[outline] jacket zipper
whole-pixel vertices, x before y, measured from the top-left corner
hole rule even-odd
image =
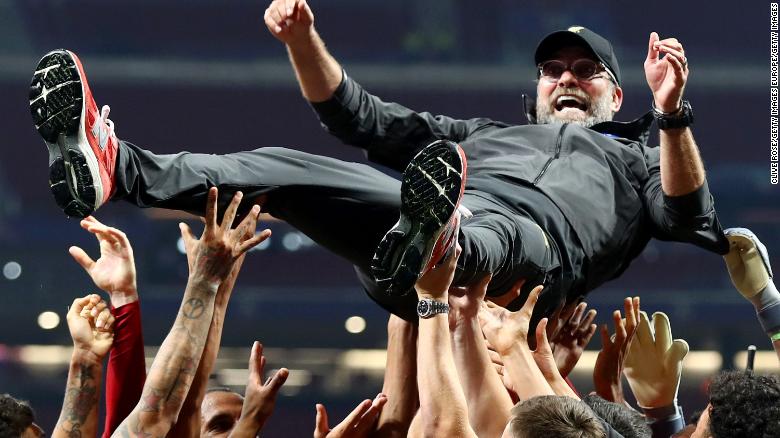
[[[564,123],[561,128],[559,132],[556,140],[556,144],[555,153],[553,157],[549,158],[538,175],[533,182],[534,185],[536,185],[547,171],[551,164],[554,159],[558,159],[560,155],[563,134],[568,124]]]

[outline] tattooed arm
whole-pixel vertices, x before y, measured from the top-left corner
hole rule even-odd
[[[172,329],[166,337],[150,369],[139,403],[133,411],[122,423],[113,436],[165,437],[176,421],[198,367],[211,323],[218,289],[228,276],[238,257],[271,235],[268,229],[258,235],[253,235],[260,207],[254,206],[249,214],[235,230],[230,230],[243,194],[238,191],[227,208],[220,226],[216,221],[217,188],[212,188],[208,195],[204,232],[200,239],[196,239],[185,224],[180,225],[187,255],[190,273],[183,300]]]
[[[200,363],[198,367],[182,408],[178,420],[167,436],[174,438],[185,438],[198,436],[201,428],[201,418],[200,411],[202,402],[204,398],[209,378],[219,351],[224,320],[228,302],[245,257],[245,253],[237,259],[229,276],[219,287],[215,300],[214,309]]]
[[[110,313],[105,302],[97,295],[93,294],[74,300],[67,314],[68,327],[74,344],[74,349],[71,360],[62,411],[52,436],[56,438],[62,437],[75,438],[96,436],[97,432],[98,403],[102,381],[102,362],[113,342],[113,327],[114,318]]]

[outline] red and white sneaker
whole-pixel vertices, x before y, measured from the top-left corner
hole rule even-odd
[[[85,217],[91,214],[109,199],[114,187],[113,182],[118,143],[113,124],[108,118],[110,108],[106,105],[99,112],[89,87],[84,70],[78,57],[72,52],[62,49],[49,52],[38,63],[31,82],[29,98],[30,109],[35,126],[49,148],[49,183],[56,202],[69,217]]]
[[[397,296],[410,292],[417,280],[453,250],[457,243],[461,213],[468,214],[460,205],[465,186],[467,164],[465,154],[458,144],[445,140],[440,140],[428,145],[413,158],[403,173],[401,191],[401,212],[399,221],[385,235],[378,246],[371,264],[372,272],[378,285],[390,295]]]

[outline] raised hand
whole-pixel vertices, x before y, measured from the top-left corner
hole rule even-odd
[[[479,317],[483,332],[487,340],[500,355],[507,353],[518,343],[528,348],[527,337],[533,309],[544,286],[539,285],[533,289],[522,308],[516,312],[511,312],[491,302],[483,302]]]
[[[606,323],[601,326],[602,349],[598,354],[593,373],[594,386],[597,394],[606,400],[621,404],[625,402],[622,389],[622,376],[625,359],[637,329],[640,319],[640,301],[639,297],[625,298],[624,307],[626,318],[622,318],[619,310],[613,311],[613,318],[615,329],[615,334],[610,336]]]
[[[624,373],[639,405],[644,408],[658,408],[672,405],[676,400],[682,368],[682,361],[689,351],[688,343],[680,338],[673,341],[668,316],[661,312],[654,313],[652,319],[652,327],[646,313],[642,311],[635,339],[631,342],[625,362]]]
[[[272,235],[271,231],[266,229],[259,234],[254,235],[260,211],[259,206],[255,205],[236,229],[231,229],[239,205],[243,196],[242,192],[237,192],[225,211],[221,224],[217,224],[217,188],[213,187],[209,191],[205,219],[205,228],[200,239],[195,238],[189,226],[183,223],[179,224],[187,256],[190,272],[190,276],[210,282],[219,283],[225,279],[230,272],[235,261],[243,254]]]
[[[113,326],[114,318],[111,314],[106,303],[96,293],[75,299],[69,309],[66,318],[75,349],[81,352],[88,353],[98,362],[103,359],[110,349],[114,338]]]
[[[240,420],[231,436],[256,436],[273,412],[277,394],[289,375],[289,371],[285,368],[280,369],[266,380],[264,380],[264,368],[267,361],[263,355],[263,345],[255,341],[252,348],[249,364],[249,379],[245,392],[245,397]]]
[[[91,215],[81,221],[80,225],[86,230],[95,235],[98,240],[100,248],[100,258],[95,262],[82,248],[75,246],[69,247],[69,253],[85,270],[90,276],[97,287],[109,293],[113,307],[118,307],[138,300],[136,281],[136,271],[133,254],[133,250],[125,233],[115,228],[106,226]]]
[[[558,370],[563,377],[567,377],[575,367],[585,348],[591,339],[595,332],[597,327],[593,322],[597,313],[595,309],[589,309],[586,314],[587,303],[583,302],[576,306],[574,311],[561,328],[551,342],[554,355]]]
[[[312,11],[305,0],[273,0],[265,12],[264,17],[264,21],[268,29],[274,37],[286,44],[292,44],[308,36],[313,28],[314,16]]]
[[[321,404],[316,404],[316,421],[315,425],[314,438],[360,438],[367,437],[372,430],[375,423],[383,407],[387,401],[387,397],[380,392],[373,401],[367,399],[363,401],[340,423],[331,430],[328,424],[328,416],[325,407]]]
[[[644,63],[645,74],[647,82],[653,94],[656,108],[663,112],[670,113],[679,109],[689,72],[688,64],[684,49],[676,38],[669,38],[661,40],[656,32],[652,32],[649,39],[647,57]]]

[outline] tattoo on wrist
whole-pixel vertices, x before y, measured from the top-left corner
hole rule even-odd
[[[190,298],[183,304],[182,313],[186,318],[191,319],[197,319],[201,317],[205,311],[205,305],[202,299],[196,298]]]

